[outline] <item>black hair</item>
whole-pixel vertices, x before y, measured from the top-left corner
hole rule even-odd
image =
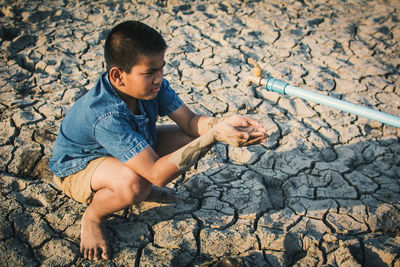
[[[106,40],[104,50],[107,72],[113,67],[117,67],[130,74],[131,69],[137,62],[140,56],[149,56],[164,52],[166,50],[167,46],[165,41],[159,32],[144,23],[137,21],[125,21],[114,27],[110,32]]]

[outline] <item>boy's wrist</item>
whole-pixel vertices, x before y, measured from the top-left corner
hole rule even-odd
[[[207,124],[207,128],[206,132],[208,132],[216,127],[223,119],[222,117],[216,118],[218,117],[210,117],[210,118]]]
[[[227,142],[226,138],[223,137],[227,135],[223,133],[226,132],[226,126],[230,125],[225,123],[224,124],[223,120],[219,120],[221,121],[209,131],[211,135],[212,134],[215,141],[215,143],[220,142]]]
[[[219,134],[217,129],[218,128],[214,126],[214,127],[209,130],[206,134],[210,134],[212,136],[213,140],[213,142],[214,144],[219,142],[222,140],[219,140]]]

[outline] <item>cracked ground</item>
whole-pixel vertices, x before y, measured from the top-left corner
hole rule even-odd
[[[400,267],[400,129],[310,102],[273,93],[245,82],[253,75],[250,59],[260,65],[264,77],[272,76],[294,85],[357,104],[400,116],[400,15],[398,2],[394,0],[380,1],[349,0],[307,1],[114,1],[11,1],[0,0],[0,7],[0,191],[0,262],[2,266],[387,266]],[[69,108],[82,94],[91,89],[103,68],[103,46],[108,29],[127,19],[141,20],[160,31],[168,44],[165,74],[171,85],[191,109],[202,114],[220,116],[235,113],[245,114],[262,121],[271,135],[266,143],[248,148],[234,148],[219,143],[194,168],[167,186],[181,199],[171,203],[146,202],[111,216],[108,220],[107,234],[113,250],[113,260],[90,262],[79,255],[80,219],[85,207],[63,195],[51,182],[52,176],[47,165],[61,120]],[[159,123],[169,123],[165,118]]]

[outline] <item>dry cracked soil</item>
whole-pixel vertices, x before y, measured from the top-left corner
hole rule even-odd
[[[398,1],[365,0],[203,1],[116,1],[60,0],[44,1],[0,0],[0,266],[383,266],[400,267],[400,129],[297,98],[282,96],[245,82],[252,74],[251,58],[261,66],[264,77],[272,76],[294,85],[357,104],[400,116],[400,6]],[[234,148],[219,143],[193,169],[167,186],[182,199],[171,203],[147,202],[113,215],[108,219],[107,232],[113,251],[113,260],[93,262],[83,259],[79,253],[79,237],[80,219],[85,207],[63,195],[51,182],[52,175],[48,169],[48,162],[61,120],[71,105],[83,94],[92,88],[99,74],[104,71],[103,46],[108,30],[118,23],[129,19],[140,20],[159,30],[169,45],[166,57],[165,76],[188,106],[199,113],[218,116],[234,113],[246,114],[262,121],[271,135],[266,143],[248,148]]]

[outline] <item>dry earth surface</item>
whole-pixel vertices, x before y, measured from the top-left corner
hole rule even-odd
[[[267,92],[255,86],[246,86],[246,79],[253,74],[248,59],[253,58],[263,68],[263,73],[301,87],[400,116],[400,7],[398,1],[335,0],[265,1],[160,1],[156,2],[65,0],[43,1],[0,1],[0,189],[0,266],[396,266],[400,266],[400,154],[399,129],[313,103]],[[173,87],[191,108],[201,113],[218,116],[234,113],[247,114],[262,121],[269,130],[270,138],[266,144],[247,148],[235,148],[220,144],[185,175],[168,186],[182,199],[172,203],[147,202],[109,217],[107,232],[113,251],[113,260],[90,262],[79,255],[79,237],[80,219],[85,207],[64,196],[53,186],[47,165],[61,120],[68,109],[80,96],[90,89],[104,68],[102,48],[108,29],[126,19],[140,20],[160,30],[169,45],[165,75]]]

